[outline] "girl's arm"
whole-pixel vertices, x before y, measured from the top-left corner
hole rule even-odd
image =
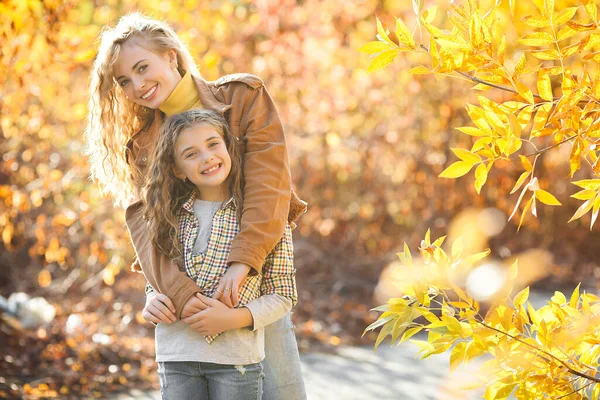
[[[166,296],[155,292],[148,282],[145,289],[146,295],[146,303],[141,316],[146,320],[156,325],[157,324],[162,322],[167,323],[171,323],[176,321],[175,312],[175,308],[170,299]]]
[[[295,275],[295,269],[293,263],[293,247],[291,227],[287,224],[283,235],[273,250],[268,256],[263,267],[263,275],[261,283],[261,297],[248,303],[246,306],[251,312],[253,317],[253,322],[252,329],[255,330],[266,326],[278,320],[290,311],[297,301],[297,295]]]

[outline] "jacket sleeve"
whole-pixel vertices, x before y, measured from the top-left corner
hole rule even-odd
[[[244,102],[242,117],[240,127],[246,146],[243,169],[245,182],[243,211],[240,226],[240,231],[233,242],[228,262],[241,262],[260,272],[267,256],[282,236],[289,212],[291,192],[291,179],[284,131],[277,111],[271,97],[264,86],[260,85],[256,88],[250,89]]]
[[[178,319],[180,318],[182,310],[186,303],[196,292],[200,292],[200,288],[196,284],[185,272],[181,271],[177,265],[165,255],[156,250],[152,244],[149,229],[147,224],[140,213],[141,202],[137,202],[127,207],[125,214],[125,219],[140,267],[147,281],[155,291],[164,294],[171,299],[175,307]]]

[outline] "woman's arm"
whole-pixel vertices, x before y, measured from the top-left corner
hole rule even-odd
[[[148,225],[141,215],[141,202],[137,202],[127,207],[125,217],[126,222],[135,251],[142,271],[146,279],[155,290],[171,299],[176,311],[176,316],[181,317],[185,307],[196,301],[194,294],[201,291],[193,280],[165,255],[157,251],[152,244]]]
[[[247,79],[254,79],[251,86],[237,82],[231,82],[225,90],[243,92],[243,98],[239,100],[235,94],[233,104],[241,103],[242,109],[239,125],[240,135],[245,142],[246,148],[243,165],[245,182],[243,214],[240,223],[240,230],[233,243],[228,263],[243,263],[260,272],[267,256],[281,237],[288,218],[291,193],[291,180],[285,136],[278,113],[271,97],[259,78],[247,74]]]

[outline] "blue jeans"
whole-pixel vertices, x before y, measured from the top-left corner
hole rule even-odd
[[[265,352],[266,358],[262,361],[265,375],[263,400],[305,400],[307,397],[302,374],[298,348],[294,331],[294,326],[291,319],[291,313],[289,313],[279,320],[265,327]]]
[[[240,400],[261,400],[263,392],[263,383],[264,375],[261,363],[238,366],[198,362],[158,362],[158,372],[160,380],[161,395],[163,400],[191,400],[195,399],[202,400],[229,400],[233,399]]]

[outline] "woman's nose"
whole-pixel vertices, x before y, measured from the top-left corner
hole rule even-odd
[[[143,95],[142,91],[145,89],[145,80],[141,77],[133,77],[132,80],[134,87],[135,91],[137,92],[139,96]]]

